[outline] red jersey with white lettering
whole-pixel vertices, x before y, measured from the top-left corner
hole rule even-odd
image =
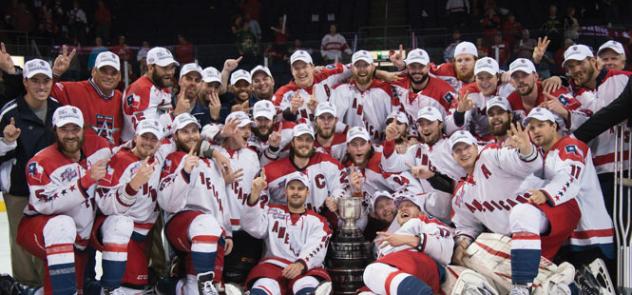
[[[547,197],[547,202],[554,207],[575,199],[577,200],[581,213],[581,218],[570,240],[571,244],[579,247],[598,246],[602,249],[612,249],[614,233],[612,221],[606,209],[598,177],[591,159],[591,152],[587,145],[579,140],[569,136],[565,136],[556,142],[544,156],[545,160],[543,174],[539,176],[545,179],[546,183],[541,189]]]
[[[329,101],[332,94],[334,87],[346,80],[351,76],[351,71],[347,66],[338,63],[327,67],[318,73],[314,72],[314,78],[313,85],[308,88],[300,88],[292,81],[285,85],[280,87],[275,93],[271,101],[282,110],[289,108],[292,97],[297,94],[303,99],[304,103],[298,112],[298,119],[303,118],[313,122],[314,115],[307,106],[312,94],[318,102]]]
[[[58,82],[54,84],[51,90],[51,96],[57,99],[63,105],[70,105],[78,107],[82,112],[85,124],[85,129],[87,133],[95,134],[104,138],[113,146],[121,144],[121,133],[123,128],[122,97],[122,93],[116,88],[111,96],[106,96],[91,79],[83,81],[75,82]]]
[[[380,142],[382,139],[386,125],[385,121],[389,114],[396,110],[400,110],[400,106],[399,99],[393,94],[391,86],[385,82],[373,78],[370,86],[366,90],[362,91],[358,89],[354,81],[342,84],[335,88],[330,101],[335,106],[338,120],[350,127],[354,127],[358,126],[366,128],[371,136],[375,141]]]
[[[167,156],[162,168],[160,185],[158,191],[158,204],[167,214],[165,222],[171,219],[176,213],[184,211],[191,210],[213,215],[222,228],[227,237],[232,237],[232,231],[230,223],[230,215],[226,207],[227,199],[226,186],[223,178],[218,166],[210,159],[204,158],[200,158],[197,166],[191,169],[191,173],[187,173],[184,169],[184,161],[188,154],[182,151],[176,151]]]
[[[148,161],[154,164],[154,171],[148,182],[137,191],[128,184],[136,173],[144,161],[135,155],[129,147],[124,147],[114,154],[108,165],[106,176],[98,182],[95,197],[99,210],[105,215],[123,215],[131,217],[134,222],[134,231],[139,234],[146,236],[158,217],[159,213],[159,208],[157,203],[158,191],[162,166],[167,155],[175,150],[175,143],[165,139],[156,152]]]
[[[594,113],[608,105],[620,95],[623,91],[628,82],[631,72],[604,69],[598,74],[596,85],[596,89],[592,90],[584,88],[579,88],[574,92],[575,96],[582,104],[581,109],[575,112],[571,112],[571,130],[575,130],[582,124]],[[593,161],[598,174],[610,172],[614,172],[614,162],[615,140],[614,127],[607,131],[605,131],[588,144],[593,153]],[[629,132],[627,126],[625,131]]]
[[[454,245],[453,230],[437,219],[422,215],[417,218],[412,218],[402,225],[394,234],[411,235],[417,235],[421,234],[424,236],[423,243],[423,252],[430,256],[442,265],[448,265],[452,257]],[[403,251],[412,251],[416,252],[418,251],[407,245],[403,245],[396,247],[387,245],[379,250],[378,256],[384,256],[388,254]]]
[[[28,205],[24,209],[24,215],[66,215],[72,218],[76,225],[77,234],[81,241],[77,246],[81,249],[85,248],[93,225],[96,209],[94,201],[94,195],[95,181],[91,179],[88,170],[93,164],[102,159],[107,159],[112,155],[108,142],[103,138],[93,135],[86,135],[81,149],[82,156],[79,162],[75,162],[61,153],[56,143],[36,153],[26,165],[26,178],[30,192]]]
[[[415,122],[417,118],[417,114],[420,109],[430,106],[434,107],[441,111],[444,116],[447,115],[451,104],[457,97],[452,87],[446,82],[438,78],[432,76],[428,76],[428,83],[424,89],[415,93],[411,87],[411,79],[407,76],[402,76],[399,80],[391,83],[394,94],[398,99],[408,117],[410,122]]]
[[[223,154],[230,162],[233,171],[241,169],[243,174],[239,181],[227,184],[225,189],[227,194],[226,202],[224,203],[228,210],[233,231],[240,230],[240,224],[241,210],[245,205],[250,194],[252,186],[252,181],[258,176],[261,171],[261,167],[257,155],[252,149],[246,148],[242,148],[238,150],[228,150],[224,147],[220,146],[214,146],[215,150]]]
[[[465,113],[463,126],[457,126],[454,120],[454,112],[456,112],[458,104],[458,100],[453,100],[453,103],[450,109],[450,115],[446,117],[444,121],[446,126],[446,133],[450,134],[456,130],[461,129],[467,130],[479,139],[485,138],[489,137],[488,122],[486,110],[486,104],[489,99],[495,96],[507,97],[515,89],[508,83],[500,84],[498,85],[494,94],[489,96],[483,95],[476,83],[476,81],[463,86],[459,91],[460,96],[468,92],[468,98],[472,100],[474,104],[473,108]]]
[[[123,141],[127,141],[133,138],[137,123],[145,119],[152,119],[159,120],[161,115],[171,108],[171,91],[167,88],[160,89],[153,83],[151,79],[146,76],[143,76],[130,84],[124,93],[122,102],[124,119],[124,128],[121,137]]]
[[[265,166],[265,174],[268,184],[268,190],[271,204],[286,204],[285,187],[285,180],[287,175],[293,172],[300,171],[306,174],[310,180],[309,195],[305,206],[318,212],[323,207],[325,199],[329,196],[336,197],[342,196],[348,188],[348,181],[347,176],[341,164],[329,155],[319,152],[315,152],[310,158],[309,162],[305,168],[299,169],[295,166],[289,157],[275,161]],[[263,198],[268,196],[261,196]]]
[[[314,211],[308,209],[303,213],[290,213],[287,205],[267,205],[259,202],[252,206],[248,205],[244,206],[242,213],[242,228],[255,238],[264,240],[266,247],[265,257],[279,257],[294,262],[301,261],[305,265],[307,270],[323,266],[328,244],[332,233],[325,219]]]
[[[489,144],[480,151],[473,172],[458,183],[452,202],[454,213],[452,220],[456,227],[456,235],[467,235],[473,240],[486,228],[492,232],[510,236],[511,232],[509,221],[509,215],[511,208],[519,203],[526,203],[529,195],[523,195],[519,193],[534,188],[541,186],[542,181],[532,174],[543,166],[543,160],[534,146],[532,154],[525,158],[520,156],[517,150],[501,147],[495,144]]]

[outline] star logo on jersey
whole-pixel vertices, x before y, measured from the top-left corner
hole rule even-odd
[[[113,127],[114,121],[113,117],[105,115],[97,114],[96,117],[96,124],[91,127],[97,135],[106,139],[111,143],[114,143],[113,133],[119,129]]]
[[[43,174],[43,167],[41,167],[37,162],[33,162],[29,164],[27,168],[28,172],[28,175],[32,178],[38,181],[41,181],[41,178]]]

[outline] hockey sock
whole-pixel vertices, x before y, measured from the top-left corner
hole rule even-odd
[[[278,282],[272,279],[268,278],[261,278],[256,280],[251,289],[250,292],[251,295],[269,295],[280,294],[281,292],[280,286]]]
[[[319,282],[315,277],[311,276],[305,276],[295,281],[292,287],[293,291],[294,294],[298,295],[313,294],[315,290],[319,283]]]
[[[390,283],[389,289],[392,290],[396,285],[396,295],[432,295],[432,289],[426,284],[420,280],[415,277],[405,273],[400,273],[395,275]],[[387,278],[387,284],[389,283]]]
[[[56,295],[59,294],[74,294],[76,290],[76,280],[74,258],[74,246],[71,242],[67,244],[54,244],[46,247],[47,266],[52,288],[52,293]]]
[[[103,251],[102,262],[103,274],[101,280],[101,284],[104,289],[112,290],[120,287],[126,268],[126,264],[128,257],[128,246],[134,227],[134,221],[129,217],[117,215],[107,216],[100,229],[103,237]]]
[[[214,271],[215,267],[216,255],[218,244],[219,237],[215,236],[205,235],[201,235],[192,237],[191,252],[191,257],[193,268],[196,274]]]
[[[511,249],[512,284],[528,284],[532,283],[538,273],[541,253],[541,243],[540,236],[537,234],[526,232],[517,232],[512,234]]]

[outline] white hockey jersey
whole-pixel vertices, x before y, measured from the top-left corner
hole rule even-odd
[[[382,140],[386,126],[385,120],[392,112],[401,108],[399,101],[392,91],[390,85],[380,80],[374,79],[368,89],[362,92],[358,89],[353,81],[339,85],[334,90],[330,102],[335,106],[338,120],[350,127],[354,127],[358,126],[366,128],[374,141],[379,142]]]
[[[77,234],[80,241],[75,245],[80,249],[85,248],[93,225],[96,211],[94,200],[94,190],[96,182],[91,179],[88,170],[97,161],[111,157],[111,152],[107,140],[96,135],[84,137],[84,143],[82,147],[83,158],[78,162],[74,162],[59,151],[58,146],[54,144],[38,152],[26,165],[26,178],[30,192],[28,205],[24,209],[24,215],[66,215],[72,218],[76,224]]]
[[[540,187],[543,181],[531,175],[543,166],[543,161],[536,148],[533,148],[533,153],[526,158],[522,158],[516,149],[503,148],[496,144],[489,144],[479,152],[473,173],[460,181],[456,188],[452,201],[452,207],[454,211],[453,221],[456,228],[456,235],[466,235],[474,239],[486,228],[492,232],[510,236],[509,214],[512,207],[518,204],[527,202],[528,194],[519,194],[529,189]]]
[[[598,177],[591,159],[591,152],[586,144],[577,139],[567,136],[555,143],[545,155],[545,166],[539,176],[546,180],[546,184],[541,189],[547,197],[547,202],[554,207],[573,199],[577,200],[581,213],[579,223],[571,236],[570,244],[577,247],[598,246],[606,253],[612,254],[614,239],[613,223],[606,209]]]
[[[131,217],[134,222],[134,231],[142,236],[146,236],[151,229],[159,214],[159,207],[157,203],[158,191],[162,166],[167,155],[175,150],[175,143],[169,140],[165,139],[153,156],[150,160],[150,163],[155,163],[154,171],[150,179],[140,190],[136,191],[128,185],[138,169],[142,166],[143,161],[135,155],[130,148],[124,147],[114,154],[108,165],[106,176],[98,182],[95,197],[99,210],[105,215],[123,215]]]
[[[242,213],[242,228],[255,238],[264,239],[266,247],[266,257],[279,257],[293,262],[302,261],[308,270],[318,267],[322,267],[331,235],[331,231],[325,219],[313,211],[308,209],[303,214],[291,213],[286,205],[265,205],[261,201],[252,206],[248,205],[244,206]]]
[[[292,134],[292,130],[296,123],[295,122],[282,121],[275,123],[273,129],[280,133],[281,137],[280,145],[278,150],[273,152],[269,149],[269,145],[267,141],[263,141],[253,133],[247,142],[247,145],[257,153],[261,165],[265,165],[269,163],[282,157],[287,156],[288,152],[287,149],[293,137]]]
[[[291,98],[297,93],[303,99],[304,103],[303,107],[300,108],[298,114],[298,119],[303,118],[313,122],[314,114],[308,109],[307,105],[310,100],[310,96],[313,94],[317,102],[328,101],[332,95],[335,86],[347,80],[351,75],[351,70],[346,66],[342,64],[334,64],[336,65],[329,66],[318,73],[314,73],[314,81],[311,88],[300,88],[292,81],[278,89],[275,93],[271,101],[282,110],[284,110],[290,107]]]
[[[153,82],[146,76],[142,77],[130,84],[123,94],[123,103],[124,127],[121,136],[123,142],[130,140],[133,138],[137,123],[145,119],[152,119],[159,120],[162,115],[172,107],[171,102],[171,91],[167,88],[161,89],[155,86]]]
[[[423,247],[423,252],[430,256],[442,265],[449,265],[453,252],[454,245],[453,230],[437,219],[423,215],[419,217],[411,219],[402,225],[394,234],[413,235],[423,234],[424,238]],[[406,245],[395,247],[388,245],[379,250],[378,254],[380,257],[392,253],[402,251],[418,251]]]
[[[226,186],[218,166],[212,160],[205,158],[201,158],[197,166],[192,169],[190,174],[184,171],[184,160],[188,153],[181,151],[177,151],[167,156],[162,169],[157,201],[160,206],[166,213],[166,222],[172,218],[176,213],[183,211],[192,210],[213,215],[221,226],[226,237],[232,237],[232,231],[230,221],[230,215],[226,207],[227,199]]]
[[[330,146],[326,147],[322,146],[318,141],[314,141],[314,148],[319,152],[323,153],[328,154],[338,161],[342,161],[345,156],[347,152],[346,132],[342,133],[334,133],[332,142]]]
[[[327,34],[322,38],[321,43],[321,55],[325,58],[329,60],[336,60],[334,59],[342,60],[342,52],[349,54],[351,54],[351,50],[348,46],[345,38],[341,34],[337,33],[333,35],[331,34]]]

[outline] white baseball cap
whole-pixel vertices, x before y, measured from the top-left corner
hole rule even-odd
[[[183,65],[180,71],[179,78],[181,78],[189,73],[193,72],[197,72],[200,76],[201,77],[203,77],[203,69],[196,63],[188,63]]]
[[[495,96],[486,101],[486,110],[488,113],[490,109],[494,107],[499,107],[504,110],[507,111],[511,111],[512,109],[510,104],[508,100],[504,97],[499,96]]]
[[[376,206],[377,201],[381,199],[382,198],[384,198],[392,200],[394,199],[392,194],[386,191],[376,191],[376,192],[372,194],[370,199],[371,211],[374,211]]]
[[[324,101],[319,103],[318,104],[315,111],[315,116],[318,117],[321,115],[326,114],[330,114],[336,117],[337,115],[336,107],[328,101]]]
[[[476,61],[474,69],[474,74],[476,75],[480,73],[481,72],[486,72],[492,75],[496,75],[499,71],[499,66],[496,60],[492,58],[488,57],[484,57]]]
[[[458,44],[455,48],[454,54],[454,58],[455,58],[459,55],[464,54],[469,54],[475,56],[473,57],[478,57],[478,51],[476,47],[473,43],[467,41],[463,41]]]
[[[625,51],[623,46],[620,42],[612,40],[611,40],[602,44],[599,48],[597,54],[598,56],[603,50],[607,49],[611,49],[618,54],[623,55],[624,59],[625,57]]]
[[[528,115],[524,120],[524,125],[528,124],[530,120],[535,119],[539,120],[540,121],[549,121],[553,123],[556,123],[556,117],[552,112],[547,109],[540,107],[536,107],[530,111]]]
[[[350,128],[347,133],[346,142],[348,144],[354,140],[354,139],[359,138],[363,139],[367,141],[370,141],[370,137],[369,133],[366,128],[358,126],[357,126]]]
[[[118,55],[110,51],[105,51],[98,54],[95,60],[95,64],[94,67],[98,69],[105,66],[110,66],[117,70],[118,71],[120,71],[120,59]]]
[[[399,192],[395,194],[394,199],[395,206],[398,208],[402,202],[407,201],[411,202],[421,210],[425,209],[424,208],[424,201],[421,197],[411,193],[407,192]]]
[[[390,119],[394,119],[401,123],[405,124],[410,125],[410,123],[406,114],[402,112],[398,111],[393,111],[387,116],[386,121],[387,121]]]
[[[352,56],[352,64],[354,64],[358,61],[364,61],[370,64],[373,64],[374,61],[371,55],[368,51],[364,50],[358,50],[360,51],[356,51]]]
[[[582,61],[589,57],[594,57],[594,56],[591,50],[588,46],[579,44],[580,45],[573,45],[567,48],[565,52],[564,53],[564,60],[562,64],[563,67],[567,61],[572,60]]]
[[[308,134],[314,137],[314,131],[312,127],[305,123],[302,123],[298,124],[293,127],[292,134],[293,137],[298,137],[305,134]]]
[[[189,125],[189,124],[193,124],[197,125],[198,128],[202,128],[200,124],[194,116],[189,113],[185,112],[175,117],[173,123],[173,127],[174,131],[180,130],[181,129]]]
[[[443,122],[443,115],[437,108],[430,106],[427,107],[421,108],[417,113],[417,118],[416,120],[424,119],[428,120],[432,122],[434,121],[438,121]]]
[[[62,106],[57,108],[53,114],[52,121],[53,126],[58,127],[62,127],[68,124],[74,124],[78,126],[83,128],[84,124],[84,121],[82,113],[80,109],[73,106],[68,105]]]
[[[252,121],[246,113],[242,111],[236,111],[238,112],[233,112],[228,115],[225,120],[225,124],[232,120],[237,120],[240,122],[237,127],[241,128],[246,126],[252,123]]]
[[[161,139],[163,135],[163,127],[159,121],[154,119],[143,119],[143,120],[139,122],[136,128],[135,136],[136,135],[142,135],[146,133],[151,133],[155,135],[158,139]]]
[[[450,150],[453,150],[457,143],[465,143],[469,145],[476,144],[477,142],[476,138],[469,132],[464,130],[460,130],[455,132],[449,137],[450,143]]]
[[[307,175],[299,171],[296,171],[289,174],[285,177],[285,183],[284,187],[287,188],[288,185],[293,181],[299,181],[305,186],[309,188],[310,184],[309,177],[308,179]]]
[[[428,54],[425,50],[421,49],[413,49],[408,53],[406,58],[404,61],[406,65],[417,63],[424,65],[424,66],[429,64],[430,63],[430,59]]]
[[[202,74],[202,79],[204,83],[219,82],[221,85],[221,76],[220,72],[214,67],[210,66],[208,67],[203,69]]]
[[[260,65],[258,65],[250,71],[251,79],[254,79],[254,75],[258,72],[263,72],[268,76],[272,78],[273,77],[268,67]]]
[[[514,73],[519,71],[523,72],[527,74],[531,74],[537,72],[535,67],[532,61],[528,59],[522,58],[518,58],[511,63],[509,67],[509,74],[511,75]]]
[[[24,67],[23,76],[28,79],[38,74],[43,74],[49,78],[53,78],[51,67],[49,63],[43,60],[39,59],[32,59],[25,63]]]
[[[257,102],[256,102],[253,107],[253,118],[264,117],[270,120],[274,120],[273,119],[276,114],[276,110],[274,105],[271,101],[267,100],[261,100]]]
[[[313,61],[311,56],[307,51],[303,50],[297,50],[291,55],[290,59],[290,63],[291,65],[295,63],[297,61],[302,61],[308,64],[313,64]]]
[[[230,83],[231,85],[235,85],[238,81],[243,80],[250,84],[252,83],[251,77],[250,73],[245,70],[241,69],[234,71],[231,75],[230,79]]]
[[[180,65],[173,57],[172,53],[167,49],[163,47],[154,47],[148,51],[147,56],[147,64],[155,64],[162,67],[165,67],[171,64]]]

